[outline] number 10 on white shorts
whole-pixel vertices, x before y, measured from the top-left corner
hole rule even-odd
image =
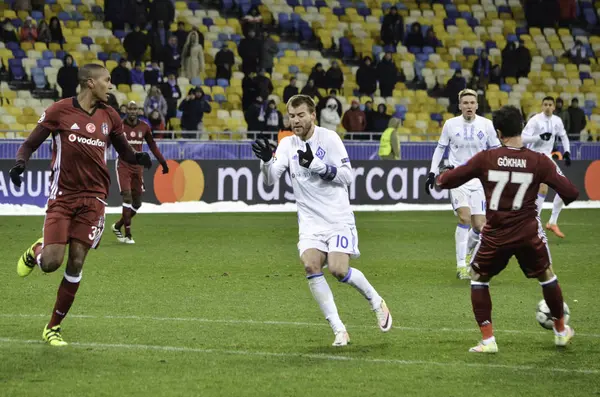
[[[462,207],[466,207],[470,208],[471,215],[486,215],[486,201],[483,189],[471,190],[462,186],[451,190],[450,191],[450,195],[451,201],[454,211]]]
[[[300,239],[297,245],[300,257],[307,250],[312,248],[326,253],[333,252],[340,252],[349,254],[353,258],[357,258],[360,256],[360,252],[358,248],[358,237],[356,229],[354,226],[344,226],[327,231],[313,234],[304,233],[300,235]]]

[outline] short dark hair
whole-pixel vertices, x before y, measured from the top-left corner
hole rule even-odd
[[[316,105],[314,101],[310,96],[306,95],[299,94],[291,97],[288,101],[286,105],[287,108],[291,107],[290,106],[295,108],[300,106],[304,103],[307,107],[310,113],[314,113],[316,110]]]
[[[513,137],[520,136],[523,128],[523,119],[520,110],[510,104],[501,108],[493,113],[493,124],[495,129],[501,131],[503,137]]]
[[[546,101],[550,101],[554,103],[555,103],[555,101],[554,97],[550,96],[547,96],[543,98],[542,103]]]
[[[99,71],[104,70],[108,71],[104,66],[96,64],[91,63],[83,66],[79,68],[78,73],[78,80],[80,85],[82,89],[87,88],[86,84],[88,80],[96,77]]]

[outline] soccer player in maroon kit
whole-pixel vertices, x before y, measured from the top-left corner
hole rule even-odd
[[[44,273],[54,272],[62,265],[67,244],[69,244],[68,258],[64,277],[59,287],[53,313],[43,332],[43,339],[53,346],[63,346],[67,344],[62,338],[60,325],[72,305],[82,277],[82,268],[89,249],[98,247],[104,227],[104,214],[110,182],[109,172],[106,163],[106,150],[109,143],[113,145],[123,161],[151,168],[151,159],[147,153],[134,151],[123,134],[123,124],[117,112],[106,103],[111,85],[110,74],[105,67],[89,63],[79,69],[78,75],[81,91],[77,96],[61,100],[48,107],[41,117],[36,127],[17,152],[16,165],[9,171],[12,182],[19,187],[22,183],[21,176],[32,153],[51,135],[53,143],[51,186],[43,229],[43,236],[27,249],[18,261],[17,272],[22,277],[29,275],[37,264]]]
[[[574,330],[565,324],[562,293],[556,276],[552,270],[550,253],[545,234],[538,215],[536,202],[539,185],[544,182],[558,193],[566,205],[576,200],[579,194],[577,188],[565,177],[557,166],[546,156],[523,147],[521,135],[523,123],[519,110],[511,106],[505,106],[493,114],[493,122],[503,147],[478,153],[464,165],[444,171],[437,178],[437,185],[445,189],[455,188],[474,178],[479,178],[483,185],[487,202],[486,223],[481,234],[481,239],[475,249],[471,262],[471,297],[474,315],[482,334],[482,341],[468,351],[479,353],[496,353],[498,349],[493,332],[491,316],[492,304],[489,289],[489,281],[506,267],[513,254],[527,278],[537,278],[542,288],[544,298],[551,312],[554,322],[555,346],[566,346],[574,335]]]
[[[141,206],[142,202],[143,182],[143,170],[141,166],[129,164],[126,162],[116,160],[117,178],[119,187],[123,200],[122,216],[118,222],[112,225],[112,230],[119,242],[130,244],[135,244],[131,234],[131,221]],[[145,139],[150,149],[161,165],[163,174],[167,174],[169,170],[165,160],[157,146],[153,138],[150,126],[138,118],[138,105],[132,100],[127,106],[127,116],[123,124],[124,133],[130,145],[137,151],[141,151]],[[125,235],[124,237],[120,229],[125,226]]]

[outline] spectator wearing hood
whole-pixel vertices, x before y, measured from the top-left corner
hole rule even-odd
[[[361,110],[359,102],[356,99],[352,101],[351,106],[344,114],[342,120],[342,124],[345,130],[351,133],[364,132],[366,127],[366,117],[365,113]]]
[[[379,63],[377,67],[376,73],[379,83],[380,93],[382,97],[390,97],[393,95],[393,91],[398,80],[398,70],[392,58],[392,54],[387,51],[383,58]]]
[[[59,70],[57,77],[57,84],[61,87],[62,91],[62,98],[72,97],[77,95],[76,90],[79,83],[78,76],[78,67],[74,63],[73,57],[70,55],[65,55],[64,60],[63,59],[64,64]]]
[[[406,37],[405,45],[407,48],[414,47],[422,48],[424,45],[424,37],[423,37],[421,24],[415,21],[411,26],[410,31]]]
[[[320,116],[321,112],[326,106],[327,102],[330,98],[335,100],[337,104],[337,112],[341,119],[342,113],[342,107],[341,103],[337,98],[337,90],[333,89],[329,91],[329,95],[328,96],[323,98],[318,101],[316,109],[316,114],[317,120],[320,120]]]
[[[308,80],[312,80],[314,82],[314,86],[317,88],[321,88],[326,89],[327,87],[326,74],[321,63],[317,63],[312,69]]]
[[[182,51],[182,75],[190,80],[198,76],[205,71],[205,65],[204,50],[199,41],[199,37],[197,31],[191,31],[188,36]]]
[[[503,78],[512,77],[517,78],[518,70],[517,50],[515,42],[508,42],[506,46],[502,51],[502,59],[501,74]]]
[[[276,104],[274,100],[269,100],[267,107],[265,110],[265,124],[264,131],[273,132],[277,132],[281,130],[284,126],[283,121],[283,116],[281,112],[277,109]]]
[[[51,35],[51,42],[57,43],[62,45],[66,42],[63,34],[59,19],[56,17],[52,17],[50,20],[49,28]]]
[[[182,113],[181,122],[182,129],[188,131],[196,131],[204,132],[203,123],[203,118],[205,113],[211,113],[211,107],[203,91],[200,87],[196,87],[189,90],[187,97],[180,104],[179,109]],[[184,137],[194,138],[196,134],[181,134]]]
[[[319,124],[322,127],[337,132],[339,124],[341,123],[341,119],[338,110],[338,105],[337,101],[333,98],[329,97],[327,100],[326,105],[321,111],[320,115]]]
[[[131,83],[134,84],[139,84],[143,86],[145,86],[144,72],[142,71],[141,66],[141,62],[136,62],[133,69],[132,68],[130,72],[131,78]]]
[[[388,127],[389,121],[391,117],[387,113],[387,106],[384,104],[379,104],[377,108],[377,112],[373,113],[373,130],[368,132],[382,132]]]
[[[455,114],[459,111],[458,107],[459,101],[458,96],[461,91],[466,88],[466,79],[462,75],[462,70],[458,69],[455,72],[452,78],[448,82],[445,89],[445,95],[449,100],[450,103],[448,108],[448,112]]]
[[[389,8],[389,12],[384,16],[380,32],[382,41],[383,41],[384,45],[393,45],[395,48],[399,42],[402,42],[404,34],[404,23],[403,18],[397,11],[397,7],[393,6]]]
[[[377,88],[377,71],[373,65],[371,57],[365,56],[362,61],[361,65],[358,69],[356,73],[356,82],[358,86],[360,95],[369,96],[373,95]]]
[[[343,85],[344,80],[344,76],[342,71],[337,61],[333,61],[329,69],[325,75],[326,80],[328,89],[332,89],[341,90]]]
[[[131,85],[131,76],[130,71],[127,67],[127,58],[121,58],[117,67],[115,67],[111,73],[111,83],[116,87],[123,84]]]
[[[233,52],[228,47],[227,43],[223,43],[222,47],[215,56],[216,74],[216,79],[225,79],[228,81],[231,79],[233,66],[235,64],[235,60]]]
[[[380,145],[378,154],[381,160],[401,160],[400,143],[398,131],[401,124],[400,119],[396,118],[391,118],[386,128],[380,138]]]
[[[529,49],[525,47],[523,39],[518,42],[516,51],[517,63],[518,67],[517,68],[517,78],[524,77],[528,77],[531,67],[532,58]]]
[[[154,62],[147,62],[146,67],[144,73],[144,79],[145,83],[154,86],[158,85],[163,83],[163,78],[162,73],[158,64],[155,60]]]

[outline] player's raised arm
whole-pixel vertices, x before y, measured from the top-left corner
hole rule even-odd
[[[37,125],[18,150],[16,156],[16,164],[9,172],[12,181],[18,188],[21,184],[21,180],[20,175],[25,171],[26,165],[31,156],[48,137],[52,132],[52,130],[58,128],[58,119],[55,115],[55,110],[56,106],[53,105],[44,112],[38,121]]]
[[[289,164],[288,151],[289,139],[287,138],[282,139],[276,151],[275,157],[273,157],[273,153],[267,138],[263,135],[259,135],[259,136],[252,145],[252,149],[255,154],[261,161],[261,171],[263,175],[265,184],[270,186],[276,182],[287,169]]]
[[[436,180],[436,185],[443,189],[452,189],[458,187],[471,180],[480,176],[481,172],[481,168],[480,164],[485,152],[480,152],[463,165],[452,169],[447,169],[447,171],[441,173]]]
[[[327,164],[321,160],[318,156],[316,157],[312,154],[312,149],[307,142],[305,151],[298,150],[299,157],[308,162],[305,166],[320,175],[321,179],[335,183],[348,186],[353,182],[353,174],[352,169],[347,151],[340,137],[336,134],[331,134],[331,145],[332,157],[338,160],[336,164]]]
[[[563,174],[555,163],[547,157],[543,155],[540,155],[541,159],[541,169],[543,173],[541,182],[546,184],[556,191],[557,193],[563,200],[565,205],[567,205],[576,200],[579,195],[579,192],[576,186],[567,178]]]
[[[166,162],[155,141],[153,138],[151,129],[148,129],[145,134],[144,137],[147,143],[150,150],[161,165],[163,169],[162,171],[164,175],[169,172],[169,169]]]

